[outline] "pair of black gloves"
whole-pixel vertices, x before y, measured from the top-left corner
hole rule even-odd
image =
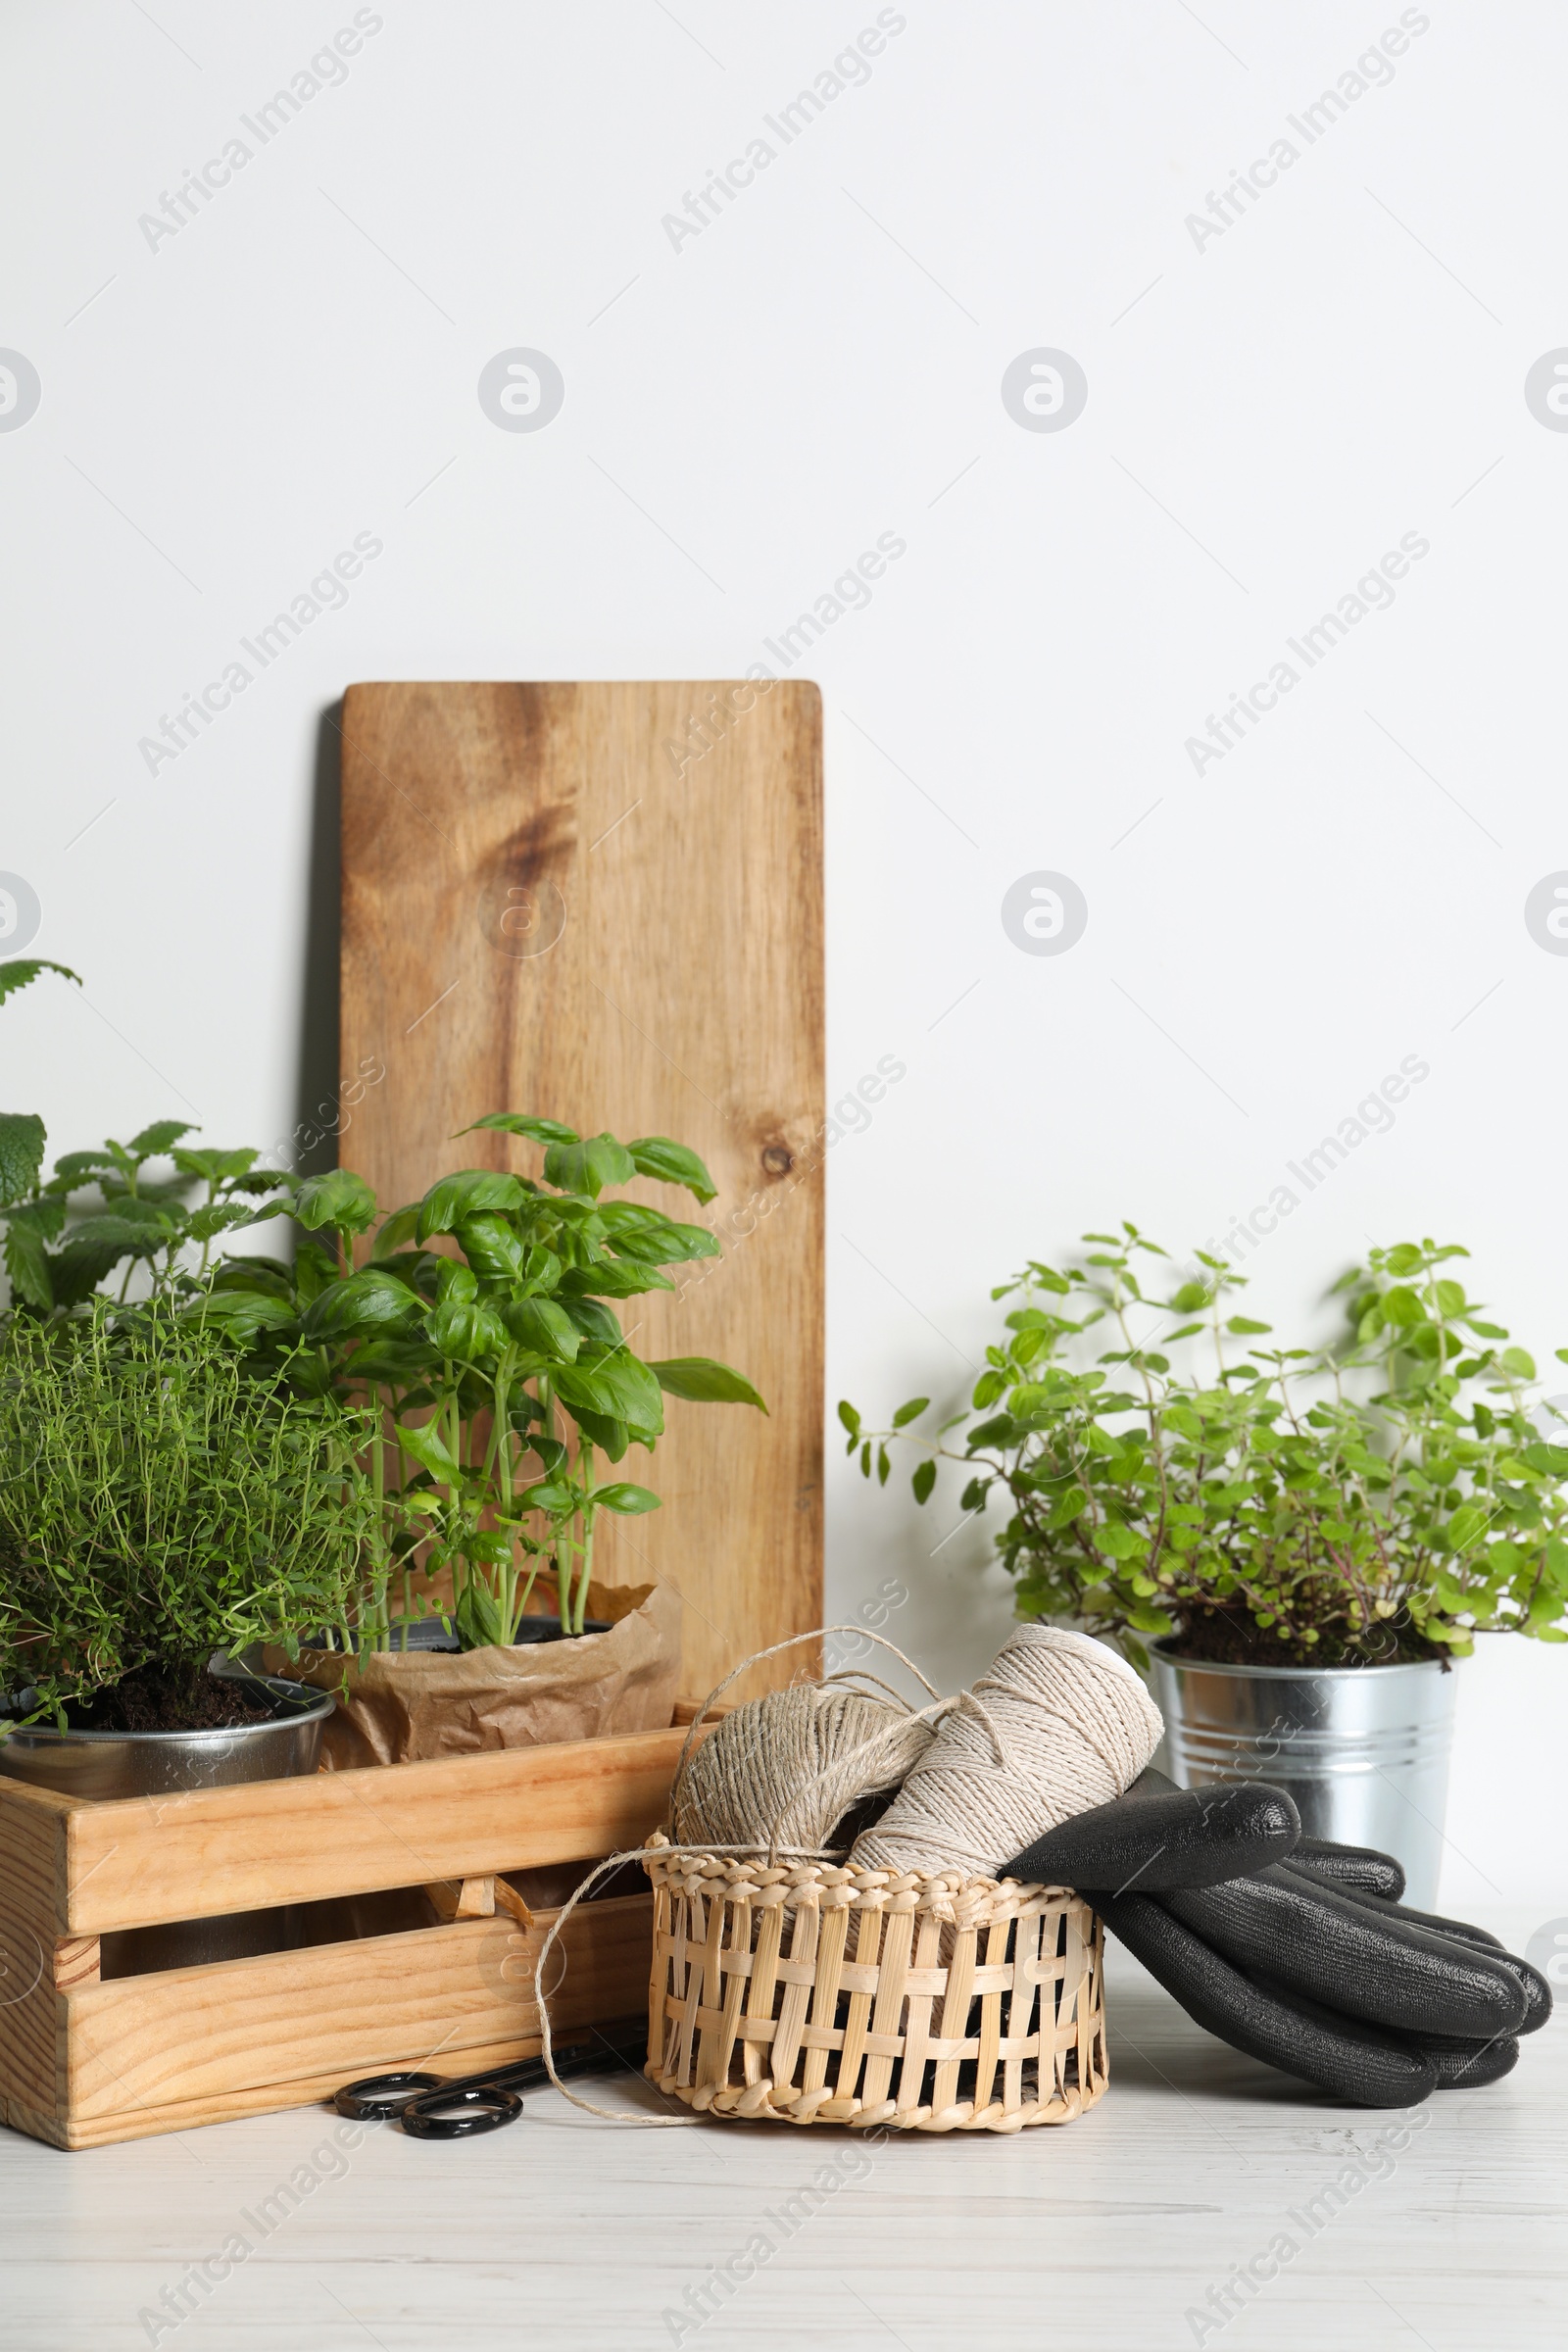
[[[1518,2037],[1545,2024],[1553,2002],[1545,1979],[1482,1930],[1402,1907],[1403,1871],[1389,1855],[1304,1837],[1292,1798],[1259,1783],[1184,1791],[1151,1769],[1120,1798],[1065,1821],[1004,1865],[998,1876],[1073,1887],[1198,2023],[1232,2046],[1356,2104],[1401,2107],[1417,2104],[1439,2087],[1477,2087],[1508,2074],[1518,2058]]]

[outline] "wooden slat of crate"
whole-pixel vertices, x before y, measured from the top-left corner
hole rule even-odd
[[[89,1804],[0,1782],[0,1822],[25,1817],[14,1842],[29,1859],[25,1873],[0,1894],[5,1911],[50,1939],[592,1858],[638,1845],[662,1814],[685,1729],[662,1731],[202,1790],[167,1797]],[[64,1836],[64,1873],[50,1861],[50,1841]]]
[[[436,2072],[465,2072],[469,2048],[539,2034],[533,1973],[553,1914],[543,1914],[527,1932],[506,1916],[99,1984],[68,1995],[68,2108],[74,2120],[218,2094],[233,2084],[277,2084],[338,2067],[337,2083],[381,2065],[429,2065]],[[645,2003],[651,1934],[651,1894],[577,1907],[559,1941],[566,1963],[552,2003],[552,2032],[597,2017],[634,2013]]]
[[[541,2047],[533,1970],[555,1913],[546,1912],[525,1932],[507,1917],[111,1982],[50,1998],[60,2009],[61,2096],[48,2095],[54,2065],[17,2077],[6,2059],[6,2122],[64,2147],[84,2147],[324,2099],[354,2077],[391,2067],[422,2067],[448,2077],[534,2053]],[[566,1971],[549,1995],[552,2033],[559,2041],[574,2027],[636,2014],[646,2006],[653,1898],[642,1894],[578,1907],[559,1940]]]
[[[264,2084],[81,2122],[62,2122],[58,2114],[29,2108],[24,2101],[0,2098],[0,2123],[62,2149],[82,2149],[329,2101],[346,2078],[335,2065],[316,2076],[281,2084]],[[542,2044],[539,2034],[462,2050],[461,2070],[472,2072],[539,2054]],[[441,2060],[427,2071],[443,2072]],[[552,2032],[557,2021],[552,2004]]]

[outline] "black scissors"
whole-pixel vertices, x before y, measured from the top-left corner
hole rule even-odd
[[[518,2091],[549,2084],[550,2075],[540,2055],[446,2081],[424,2072],[393,2071],[362,2078],[339,2089],[333,2103],[340,2114],[358,2121],[399,2120],[406,2133],[427,2139],[452,2139],[497,2130],[520,2118],[524,2107]],[[627,2066],[640,2075],[646,2050],[646,2024],[625,2022],[552,2048],[556,2071],[562,2079]]]

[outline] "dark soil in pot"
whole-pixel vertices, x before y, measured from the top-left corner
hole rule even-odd
[[[204,1658],[184,1661],[150,1661],[93,1695],[89,1701],[67,1704],[67,1726],[74,1731],[130,1733],[190,1731],[238,1727],[264,1720],[279,1712],[277,1700],[245,1680],[214,1678]]]
[[[1196,1609],[1182,1628],[1159,1644],[1165,1655],[1186,1661],[1252,1668],[1338,1669],[1427,1662],[1438,1658],[1446,1668],[1452,1663],[1446,1649],[1418,1634],[1403,1615],[1378,1622],[1362,1637],[1353,1641],[1342,1629],[1324,1629],[1314,1644],[1280,1639],[1274,1628],[1260,1629],[1247,1610]]]

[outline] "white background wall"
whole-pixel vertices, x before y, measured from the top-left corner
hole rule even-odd
[[[916,1390],[957,1400],[991,1325],[989,1283],[1124,1213],[1185,1251],[1250,1207],[1404,1055],[1430,1063],[1429,1079],[1256,1252],[1255,1305],[1317,1336],[1324,1285],[1366,1241],[1426,1232],[1471,1245],[1475,1288],[1544,1356],[1568,1335],[1558,1077],[1568,967],[1526,932],[1526,893],[1568,860],[1559,711],[1566,439],[1526,408],[1526,370],[1568,339],[1559,162],[1568,19],[1542,0],[1429,7],[1394,71],[1310,144],[1288,125],[1401,18],[1396,5],[1092,5],[907,0],[872,70],[786,147],[762,125],[878,19],[872,0],[426,6],[381,0],[357,56],[264,148],[239,125],[354,20],[351,5],[10,4],[3,13],[0,171],[10,226],[0,335],[39,370],[39,412],[1,443],[6,647],[1,859],[42,902],[35,948],[82,970],[85,994],[39,987],[5,1011],[6,1102],[43,1109],[57,1149],[181,1111],[220,1143],[286,1136],[296,1120],[311,780],[319,713],[356,677],[737,676],[884,531],[908,551],[811,654],[827,709],[831,1058],[835,1099],[890,1053],[908,1074],[830,1157],[831,1391],[879,1411]],[[1447,1898],[1568,1904],[1560,1786],[1564,1658],[1506,1640],[1464,1669]],[[890,1630],[950,1679],[982,1665],[1008,1622],[1009,1594],[975,1528],[926,1557],[958,1513],[866,1494],[833,1455],[829,1595],[843,1614],[895,1575],[912,1592]],[[197,742],[151,774],[137,745],[361,531],[385,553]],[[1184,744],[1408,532],[1431,551],[1240,746],[1197,775]],[[481,366],[512,346],[542,348],[564,373],[565,406],[544,432],[499,432],[475,399]],[[1066,871],[1088,899],[1088,932],[1062,956],[1020,954],[999,919],[1007,886],[1037,868]],[[1065,349],[1087,371],[1088,408],[1065,431],[1020,430],[999,395],[1007,363],[1037,346]],[[675,245],[662,219],[760,134],[780,152],[719,219]],[[239,131],[254,154],[196,220],[151,244],[138,220]],[[1284,136],[1299,157],[1225,232],[1197,241],[1185,219]]]

